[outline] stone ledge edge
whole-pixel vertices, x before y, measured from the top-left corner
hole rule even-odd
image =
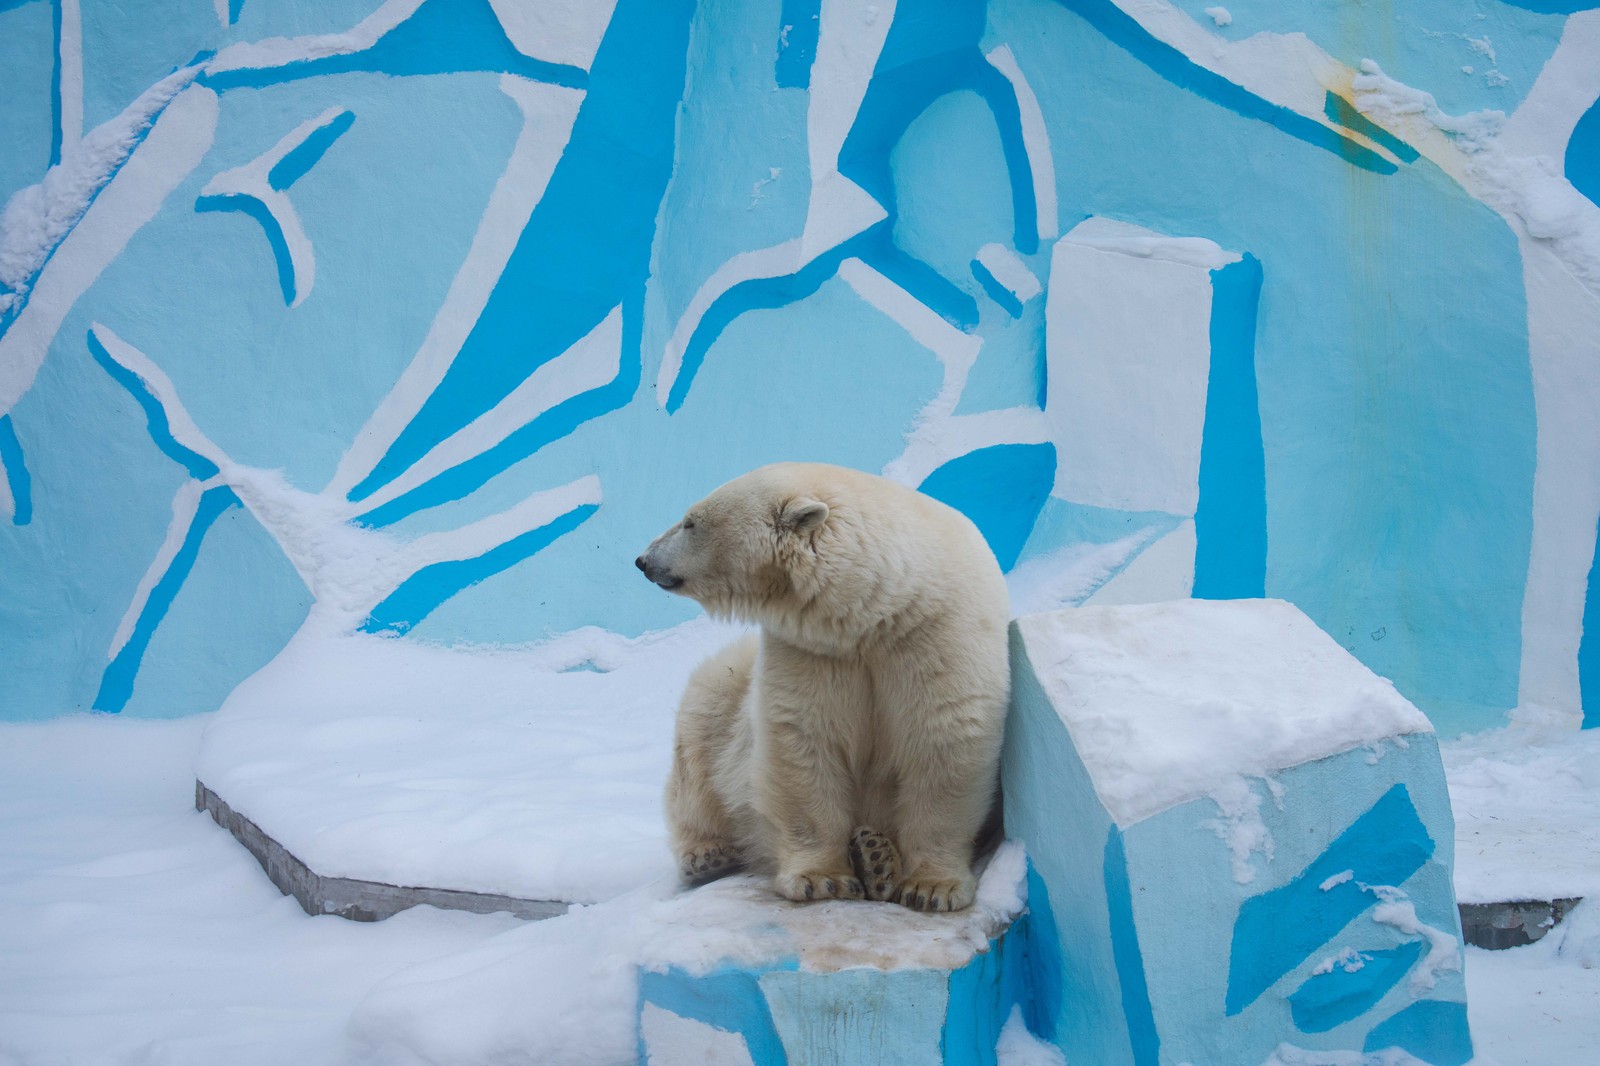
[[[274,885],[286,895],[292,896],[309,915],[329,914],[357,921],[379,921],[414,906],[424,905],[483,914],[506,911],[521,919],[536,920],[557,916],[568,911],[568,903],[556,900],[537,900],[460,890],[406,886],[318,874],[249,819],[239,814],[198,779],[195,784],[195,809],[209,814],[256,858]]]

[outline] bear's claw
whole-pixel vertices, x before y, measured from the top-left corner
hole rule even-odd
[[[793,901],[800,902],[811,900],[844,899],[858,900],[864,898],[864,889],[860,880],[846,873],[833,873],[815,872],[811,873],[781,875],[775,879],[775,887],[780,894]]]
[[[852,866],[865,887],[865,898],[876,901],[891,901],[895,896],[900,876],[900,861],[897,848],[888,837],[867,826],[861,826],[854,832],[849,845]]]
[[[911,880],[902,885],[894,901],[910,909],[932,912],[945,912],[965,909],[973,903],[976,891],[976,882],[971,877],[957,880]]]

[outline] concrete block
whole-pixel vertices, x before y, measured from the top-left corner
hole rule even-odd
[[[1014,700],[1004,753],[1007,835],[1024,841],[1037,873],[1029,898],[1034,913],[1051,912],[1061,931],[1060,992],[1035,987],[1038,1032],[1056,1041],[1070,1061],[1102,1064],[1259,1063],[1287,1050],[1369,1053],[1395,1047],[1436,1066],[1458,1066],[1470,1059],[1459,921],[1451,881],[1453,825],[1436,741],[1425,717],[1293,607],[1277,601],[1189,601],[1141,606],[1092,607],[1020,618],[1013,626]]]
[[[922,915],[891,904],[859,902],[793,904],[775,897],[761,878],[733,878],[696,890],[709,897],[695,911],[727,930],[746,931],[755,951],[707,965],[693,936],[685,936],[682,960],[667,956],[641,968],[639,983],[639,1063],[656,1065],[707,1062],[760,1066],[789,1063],[927,1066],[932,1063],[994,1064],[1000,1029],[1019,1002],[1030,1019],[1033,915],[1022,911],[1026,862],[1019,847],[1007,845],[985,873],[978,901],[970,911],[949,915]],[[1044,944],[1047,954],[1054,942],[1048,928]]]

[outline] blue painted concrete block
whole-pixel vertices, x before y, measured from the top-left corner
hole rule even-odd
[[[1051,1035],[1070,1061],[1108,1064],[1261,1063],[1281,1048],[1368,1053],[1394,1047],[1435,1066],[1458,1066],[1473,1056],[1466,1018],[1460,930],[1451,879],[1453,824],[1435,738],[1422,715],[1288,603],[1254,600],[1085,608],[1019,619],[1012,631],[1014,694],[1004,761],[1007,832],[1025,843],[1038,876],[1029,905],[1059,925],[1061,990],[1033,1030]]]
[[[641,968],[639,983],[639,1063],[659,1065],[691,1062],[746,1066],[778,1064],[995,1064],[999,1032],[1017,1004],[1030,1026],[1045,1021],[1032,1005],[1040,959],[1053,971],[1054,935],[1047,917],[1028,912],[1007,917],[1007,907],[986,903],[986,890],[1021,903],[1025,865],[1020,848],[1007,846],[987,871],[978,903],[970,911],[952,915],[921,915],[890,904],[855,902],[795,904],[774,897],[761,879],[741,876],[695,890],[727,899],[701,902],[700,911],[719,914],[752,949],[708,967],[703,959],[663,960]],[[1045,933],[1037,950],[1032,943],[1036,928]]]

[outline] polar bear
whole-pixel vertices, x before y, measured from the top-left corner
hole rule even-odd
[[[714,616],[757,623],[761,631],[714,655],[693,673],[680,706],[666,802],[672,840],[684,881],[696,884],[743,868],[771,874],[776,891],[792,900],[835,898],[891,900],[918,910],[959,910],[972,904],[977,886],[973,864],[981,830],[992,836],[1001,737],[1009,699],[1008,592],[996,560],[976,526],[958,511],[897,483],[856,471],[822,464],[784,463],[761,468],[719,487],[652,543],[635,564],[661,588],[692,598]]]

